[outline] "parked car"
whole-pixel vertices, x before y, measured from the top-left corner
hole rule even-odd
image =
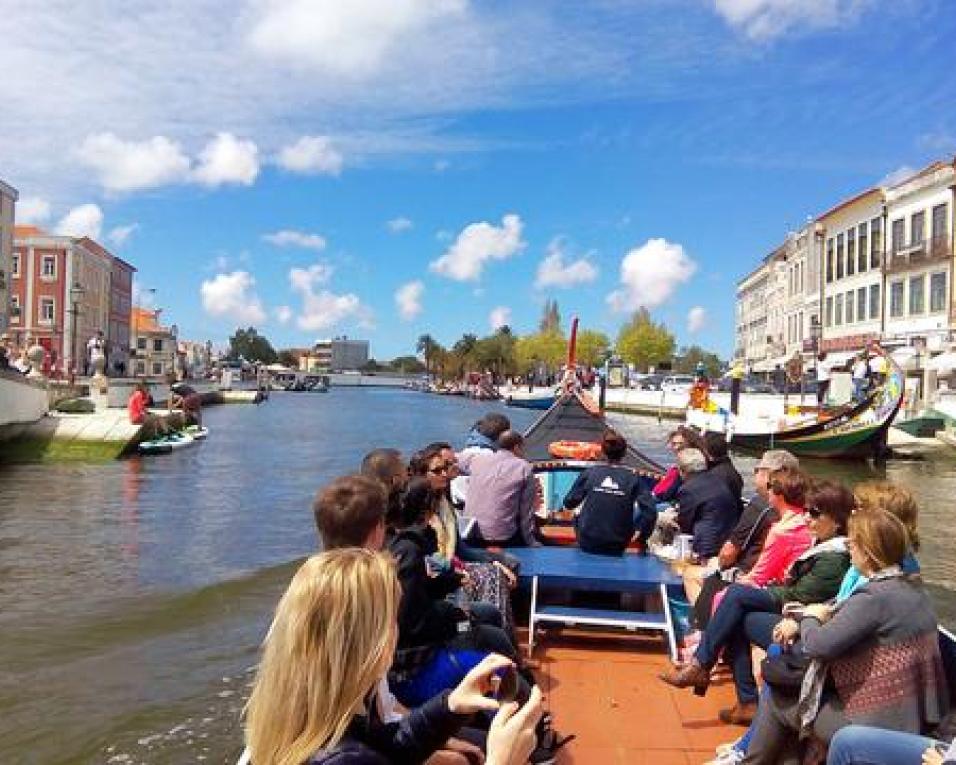
[[[664,378],[661,384],[661,390],[668,393],[688,393],[691,389],[695,381],[694,377],[690,375],[671,375]]]
[[[642,375],[636,378],[632,378],[632,388],[640,390],[661,390],[661,384],[664,380],[664,376],[659,374],[650,374],[648,375]]]

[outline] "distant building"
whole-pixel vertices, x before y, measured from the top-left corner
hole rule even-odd
[[[53,370],[84,372],[87,341],[99,331],[103,332],[109,372],[114,372],[113,361],[124,362],[129,344],[129,302],[134,267],[116,257],[92,239],[51,235],[35,226],[16,226],[11,267],[11,313],[10,332],[18,345],[37,342],[48,350]]]
[[[134,306],[131,311],[130,323],[132,348],[131,353],[131,373],[136,376],[161,377],[176,372],[177,344],[174,328],[161,325],[159,319],[160,309],[150,309]]]
[[[345,337],[341,337],[327,340],[318,341],[311,350],[299,356],[299,370],[314,373],[321,373],[351,371],[361,370],[369,362],[369,343],[365,340],[352,340]]]
[[[18,198],[17,190],[0,180],[0,333],[6,332],[10,324],[11,303],[10,298],[11,284],[12,255],[15,219],[15,205]]]
[[[189,379],[203,377],[211,370],[213,360],[212,345],[210,341],[203,342],[186,341],[182,340],[178,342],[179,367]]]

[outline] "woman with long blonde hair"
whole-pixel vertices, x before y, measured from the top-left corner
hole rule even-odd
[[[297,572],[280,602],[266,641],[254,688],[247,706],[246,740],[253,765],[354,764],[400,762],[423,762],[463,725],[470,715],[481,710],[497,710],[488,738],[487,764],[514,765],[526,762],[535,742],[534,728],[542,713],[542,697],[537,688],[522,708],[513,703],[500,703],[487,695],[497,687],[498,676],[515,668],[506,657],[491,655],[474,668],[454,690],[441,694],[396,723],[387,724],[378,719],[373,692],[391,664],[397,638],[397,613],[400,593],[393,560],[380,553],[354,548],[329,551],[309,558]]]

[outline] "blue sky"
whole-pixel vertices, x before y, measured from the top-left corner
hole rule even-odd
[[[884,179],[956,153],[956,16],[948,0],[615,0],[515,3],[469,0],[255,0],[236,3],[176,0],[159,9],[138,3],[45,3],[43,9],[0,0],[9,60],[18,63],[0,83],[0,176],[21,190],[19,216],[52,230],[94,234],[139,268],[138,286],[187,337],[222,342],[238,324],[254,323],[279,346],[303,346],[320,337],[343,334],[370,338],[374,356],[385,359],[409,352],[424,331],[449,344],[466,331],[484,334],[504,319],[518,332],[532,331],[547,298],[612,336],[631,310],[646,305],[686,343],[698,343],[726,354],[732,350],[734,283],[805,219]]]

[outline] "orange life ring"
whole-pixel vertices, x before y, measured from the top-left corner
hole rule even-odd
[[[595,461],[603,458],[603,452],[600,443],[592,442],[562,440],[562,441],[551,442],[548,447],[549,453],[556,458],[560,458],[587,461]]]

